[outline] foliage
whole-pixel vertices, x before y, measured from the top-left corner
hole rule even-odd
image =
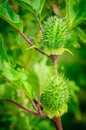
[[[73,27],[82,22],[83,19],[86,20],[86,2],[83,0],[75,0],[77,1],[71,0],[65,0],[66,2],[66,16],[69,22],[69,26],[72,27]]]

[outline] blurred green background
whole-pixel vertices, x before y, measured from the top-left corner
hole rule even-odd
[[[69,43],[65,46],[70,50],[72,51],[74,55],[73,56],[66,52],[59,58],[58,63],[58,71],[60,72],[64,72],[67,78],[69,78],[72,82],[71,81],[72,89],[74,90],[72,94],[73,98],[70,99],[68,113],[62,116],[62,122],[64,130],[71,130],[75,129],[80,130],[86,130],[86,22],[83,22],[77,27],[72,30],[70,37],[67,42]],[[7,54],[10,58],[16,69],[23,68],[28,71],[37,61],[39,63],[44,57],[37,52],[33,49],[28,50],[28,45],[24,40],[8,23],[1,19],[0,20],[0,31],[3,37],[4,41],[4,46],[6,50]],[[55,130],[53,123],[50,120],[46,119],[41,119],[33,116],[25,112],[16,106],[8,102],[1,100],[0,101],[0,130]],[[13,7],[16,13],[19,14],[20,18],[23,22],[24,30],[24,34],[32,40],[35,44],[39,43],[41,46],[41,34],[38,25],[35,20],[32,14],[28,11],[22,7],[10,0],[10,3]],[[24,105],[31,108],[30,103],[24,94],[18,89],[12,86],[12,84],[6,81],[3,76],[0,75],[0,98],[9,98],[13,99]],[[46,20],[48,17],[56,15],[61,16],[65,16],[65,4],[64,0],[47,0],[44,5],[41,16],[41,21]],[[46,62],[50,63],[50,60]]]

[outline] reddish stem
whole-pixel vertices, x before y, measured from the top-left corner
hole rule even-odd
[[[35,99],[33,100],[36,105],[38,105],[38,100]],[[40,103],[40,109],[43,110],[43,108]]]
[[[39,114],[41,109],[40,106],[40,89],[39,87],[38,96],[38,112]]]
[[[41,117],[42,118],[46,118],[47,116],[43,114],[37,113],[34,112],[28,109],[17,102],[10,99],[4,99],[16,105],[30,114],[31,114],[35,116]]]
[[[16,30],[26,41],[30,46],[34,46],[34,44],[24,35],[21,31],[16,29]],[[51,59],[51,56],[48,55],[44,52],[38,48],[36,47],[33,48],[38,51],[40,53],[46,56]]]
[[[51,55],[50,57],[52,60],[52,65],[55,66],[57,65],[58,56],[60,55]]]
[[[55,117],[51,120],[54,122],[56,129],[57,130],[63,130],[62,125],[60,119],[60,118]]]

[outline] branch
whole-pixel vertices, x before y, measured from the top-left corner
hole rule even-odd
[[[52,59],[52,65],[55,66],[57,65],[57,63],[59,55],[55,55],[57,56],[52,56],[51,61]],[[58,71],[56,67],[55,73],[56,75]]]
[[[36,105],[38,105],[38,100],[35,99],[33,100]],[[40,103],[40,108],[43,112],[43,108]]]
[[[38,117],[44,118],[48,117],[46,115],[42,114],[36,113],[28,109],[17,102],[10,99],[5,99],[5,100],[10,102],[14,104],[24,110],[30,114],[31,114]]]
[[[57,65],[58,55],[54,56],[52,54],[52,65],[55,66]]]
[[[21,31],[16,29],[16,30],[25,40],[30,46],[34,46],[34,44],[24,35]],[[34,47],[35,49],[36,50],[40,53],[46,56],[51,59],[51,56],[48,55],[44,52],[38,48],[36,47]]]

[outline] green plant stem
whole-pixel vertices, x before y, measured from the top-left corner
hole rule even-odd
[[[14,104],[22,109],[30,114],[38,117],[44,118],[48,117],[45,115],[40,113],[36,113],[28,109],[17,102],[10,99],[5,99],[5,100],[10,102]]]
[[[61,117],[56,118],[58,117],[53,117],[55,118],[52,118],[53,123],[54,122],[56,130],[63,130],[62,125],[60,118]],[[58,56],[52,56],[53,58],[52,57],[52,62],[53,66],[56,66],[57,64],[57,60]],[[57,74],[57,69],[56,67],[55,74]]]

